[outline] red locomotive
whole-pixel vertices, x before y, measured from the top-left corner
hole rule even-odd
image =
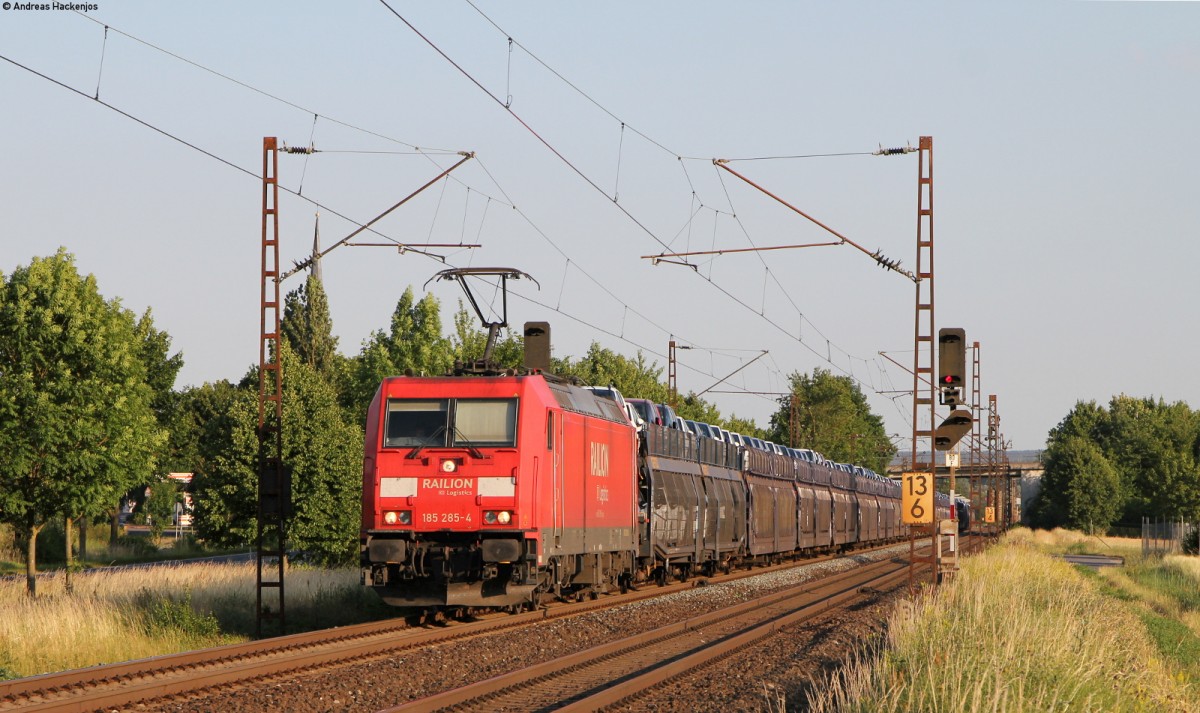
[[[404,606],[454,605],[475,606],[512,606],[532,601],[536,589],[560,594],[585,586],[593,592],[625,584],[634,568],[633,555],[637,545],[637,433],[615,402],[579,388],[538,375],[485,377],[397,377],[385,379],[372,402],[366,425],[363,504],[364,556],[369,582],[389,604]]]

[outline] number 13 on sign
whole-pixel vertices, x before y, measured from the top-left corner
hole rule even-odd
[[[918,472],[905,472],[902,476],[902,520],[904,524],[932,524],[934,515],[934,496],[933,477],[930,473]]]

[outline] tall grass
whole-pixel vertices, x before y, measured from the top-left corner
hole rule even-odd
[[[814,711],[910,712],[917,711],[1197,711],[1196,690],[1173,674],[1137,613],[1127,604],[1102,592],[1102,582],[1031,546],[1036,535],[1024,530],[983,554],[967,559],[952,583],[896,607],[885,638],[872,650],[864,650],[809,696]]]
[[[1142,556],[1141,540],[1136,538],[1106,537],[1057,528],[1050,530],[1032,530],[1024,528],[1015,528],[1007,533],[1005,537],[1008,542],[1032,547],[1046,553],[1063,554],[1096,554],[1123,557],[1127,560],[1140,560]]]
[[[106,570],[73,577],[74,591],[66,593],[62,573],[39,579],[37,600],[26,597],[24,578],[0,581],[0,677],[23,676],[201,648],[248,639],[255,629],[256,576],[254,564],[205,564],[137,569]],[[290,632],[350,624],[393,615],[368,588],[360,586],[358,569],[328,570],[291,567],[286,576],[286,605]]]

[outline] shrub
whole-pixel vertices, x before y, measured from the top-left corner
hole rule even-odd
[[[1182,543],[1182,553],[1189,555],[1195,555],[1200,554],[1200,525],[1190,525],[1184,536]]]
[[[212,613],[202,614],[193,609],[191,590],[186,590],[182,598],[178,600],[170,596],[142,590],[138,598],[140,607],[144,610],[148,634],[152,636],[167,636],[176,635],[187,641],[207,641],[218,637],[222,634],[217,619]]]
[[[124,535],[119,537],[115,546],[134,556],[152,556],[158,553],[159,549],[152,539],[142,536],[132,536]]]

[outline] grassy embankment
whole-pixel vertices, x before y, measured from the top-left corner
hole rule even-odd
[[[64,572],[58,571],[39,579],[37,600],[26,596],[24,576],[0,580],[0,679],[17,677],[177,652],[246,640],[252,636],[255,624],[256,576],[254,564],[201,564],[139,569],[97,570],[72,576],[74,591],[66,593]],[[372,592],[360,585],[358,569],[328,570],[293,566],[288,572],[286,592],[289,632],[305,631],[394,616]],[[104,550],[103,557],[117,559],[121,553]],[[129,553],[131,559],[143,559],[135,553]]]
[[[202,546],[189,533],[177,538],[173,531],[166,531],[156,542],[145,529],[135,534],[121,534],[116,541],[110,541],[110,528],[107,522],[93,523],[88,530],[88,557],[81,557],[78,530],[74,536],[75,567],[80,570],[106,566],[202,557],[239,552],[248,552],[247,548],[236,550],[221,550]],[[39,533],[37,546],[38,572],[45,573],[62,569],[65,565],[65,537],[61,521],[56,521]],[[19,539],[9,525],[0,525],[0,576],[25,575],[24,551],[25,543]]]
[[[897,607],[891,616],[887,634],[813,691],[811,704],[814,711],[906,712],[920,711],[1200,711],[1200,561],[1193,557],[1142,558],[1139,541],[1090,538],[1068,532],[1036,533],[1018,528],[988,552],[967,559],[954,582]],[[1125,556],[1127,566],[1094,572],[1074,567],[1049,555],[1069,551]]]

